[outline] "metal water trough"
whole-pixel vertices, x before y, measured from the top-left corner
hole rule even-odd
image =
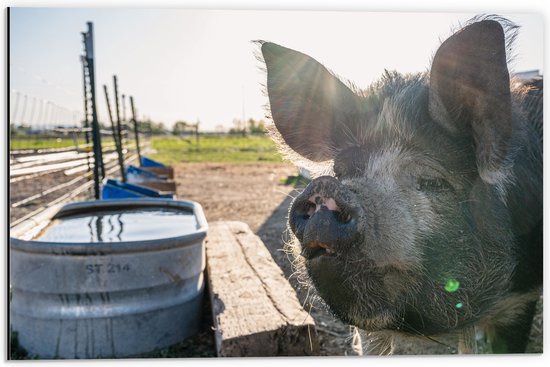
[[[111,179],[106,179],[103,183],[101,195],[101,199],[105,200],[108,199],[140,198],[148,197],[151,198],[159,198],[174,199],[174,193],[162,193],[159,191],[143,186],[128,183],[124,183],[120,181]]]
[[[18,333],[19,342],[30,354],[45,358],[96,358],[132,356],[174,344],[197,332],[200,326],[204,283],[203,272],[205,265],[204,239],[206,235],[207,223],[200,204],[189,201],[162,199],[128,199],[80,202],[54,208],[40,218],[25,222],[14,228],[10,240],[10,271],[12,291],[10,310],[11,329]],[[186,234],[166,238],[162,233],[154,233],[158,237],[141,240],[112,242],[43,242],[36,236],[56,219],[68,221],[72,218],[99,212],[119,212],[153,209],[180,211],[196,217],[196,230]]]

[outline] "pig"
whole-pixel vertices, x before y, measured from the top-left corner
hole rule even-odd
[[[542,288],[542,235],[543,231],[542,182],[542,82],[529,85],[513,82],[508,69],[509,55],[518,26],[499,16],[481,16],[474,19],[443,42],[434,55],[429,72],[404,75],[390,70],[367,89],[361,90],[340,78],[310,56],[268,41],[258,41],[260,59],[265,67],[268,117],[272,120],[271,133],[288,159],[310,168],[314,178],[293,201],[288,212],[288,226],[293,237],[289,245],[298,268],[302,269],[313,289],[337,318],[373,335],[393,335],[397,333],[431,337],[473,328],[486,331],[493,353],[521,353],[525,351],[535,307]]]

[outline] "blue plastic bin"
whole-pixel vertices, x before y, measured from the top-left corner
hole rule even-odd
[[[174,199],[174,194],[162,194],[157,191],[150,188],[145,187],[129,183],[125,183],[115,180],[110,179],[106,179],[103,184],[102,193],[101,199],[108,199],[135,198],[145,197],[152,198],[161,198]]]
[[[135,183],[143,181],[162,181],[166,179],[164,177],[135,166],[129,165],[126,172],[127,174],[127,181],[131,183]]]
[[[141,156],[141,160],[140,165],[143,167],[167,167],[167,166],[161,163],[149,158],[145,156]]]

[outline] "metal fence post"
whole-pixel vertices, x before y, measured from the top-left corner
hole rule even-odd
[[[124,161],[122,155],[121,142],[118,137],[115,126],[115,123],[112,116],[110,103],[108,95],[107,86],[103,84],[107,107],[108,113],[111,124],[112,132],[118,157],[118,161],[120,168],[121,179],[125,182]]]
[[[135,109],[134,107],[133,96],[130,96],[130,102],[132,114],[132,118],[134,127],[135,138],[136,142],[137,153],[138,155],[139,165],[141,165],[141,156],[139,138],[138,124],[136,118]]]
[[[117,133],[119,145],[119,153],[118,151],[120,163],[123,165],[124,160],[123,149],[123,143],[121,129],[121,123],[119,109],[118,87],[116,75],[113,75],[115,100],[116,123],[117,127]],[[121,170],[122,181],[126,183],[126,175],[123,166]]]
[[[86,66],[88,73],[88,79],[90,94],[89,102],[91,106],[92,120],[92,133],[94,157],[94,183],[95,199],[100,199],[100,192],[99,181],[105,176],[101,146],[101,139],[95,97],[95,82],[94,59],[93,32],[93,22],[87,22],[87,32],[82,32],[85,51],[85,56]]]

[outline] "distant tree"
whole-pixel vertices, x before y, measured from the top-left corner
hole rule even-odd
[[[228,130],[230,134],[242,134],[244,137],[247,133],[254,134],[263,134],[266,132],[265,121],[261,120],[257,120],[250,118],[244,125],[241,119],[234,119],[233,122],[234,127]]]
[[[234,127],[229,129],[229,134],[240,134],[244,136],[246,136],[246,128],[242,122],[242,120],[235,118],[234,120],[233,118],[233,123]]]
[[[139,126],[140,132],[152,134],[154,135],[165,134],[167,133],[165,126],[163,122],[155,122],[149,119],[144,120],[139,122]]]
[[[180,135],[184,133],[187,129],[189,125],[187,122],[183,121],[178,121],[173,125],[172,132],[175,135]]]
[[[10,136],[22,136],[30,134],[31,130],[31,126],[29,125],[24,124],[16,125],[15,123],[11,123],[10,126]]]
[[[265,121],[261,120],[257,121],[252,118],[251,117],[248,121],[248,132],[251,134],[264,134],[266,131],[265,125]]]
[[[163,122],[159,122],[156,126],[159,132],[159,133],[163,134],[161,133],[167,133],[167,130],[164,123]]]

